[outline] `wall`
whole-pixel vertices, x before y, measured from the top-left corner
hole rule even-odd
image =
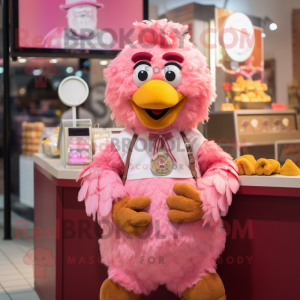
[[[276,86],[277,102],[283,102],[287,104],[288,98],[288,94],[287,87],[289,82],[293,79],[292,60],[292,40],[291,13],[293,8],[300,8],[300,0],[228,0],[227,9],[242,12],[254,16],[263,18],[267,16],[276,22],[278,26],[277,30],[273,32],[266,30],[267,37],[265,39],[265,58],[274,58],[276,61]],[[224,3],[224,0],[188,1],[190,0],[150,0],[150,5],[157,5],[158,9],[158,15],[160,15],[166,11],[192,2],[196,2],[202,4],[213,4],[219,7],[223,7]]]

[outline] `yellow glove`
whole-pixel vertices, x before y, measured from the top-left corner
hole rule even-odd
[[[272,174],[278,174],[280,170],[280,163],[277,161],[272,159],[268,159],[262,158],[258,160],[257,161],[255,165],[255,173],[258,175],[266,175],[268,176]]]
[[[117,226],[131,235],[137,235],[143,233],[147,228],[152,219],[148,213],[142,211],[150,204],[151,200],[147,197],[142,197],[144,196],[132,198],[128,197],[130,196],[126,196],[122,199],[117,200],[119,201],[113,203],[112,216],[113,220]]]
[[[300,169],[294,164],[292,160],[288,159],[287,159],[284,164],[280,170],[280,175],[293,176],[300,176]]]
[[[254,175],[255,173],[255,167],[256,161],[253,155],[243,155],[235,160],[236,165],[237,163],[238,169],[238,174],[241,175]]]

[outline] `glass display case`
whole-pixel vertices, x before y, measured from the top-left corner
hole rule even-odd
[[[251,154],[256,157],[275,158],[278,145],[278,141],[289,144],[300,139],[300,131],[298,128],[296,111],[292,110],[275,111],[273,110],[234,110],[236,111],[210,112],[210,119],[206,126],[205,131],[206,138],[214,140],[227,152],[234,158],[238,157],[245,154]]]
[[[87,164],[91,163],[92,157],[92,125],[91,120],[78,119],[76,120],[62,120],[59,133],[57,149],[61,151],[61,157],[62,163],[65,168],[80,168]]]
[[[275,158],[281,165],[288,159],[292,160],[300,169],[300,139],[296,139],[294,140],[290,140],[288,141],[284,140],[280,140],[275,142]]]

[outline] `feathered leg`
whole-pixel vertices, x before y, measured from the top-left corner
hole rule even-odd
[[[211,274],[211,273],[203,277],[194,285],[190,288],[187,289],[183,292],[181,300],[226,300],[226,298],[224,286],[221,279],[217,273]]]
[[[140,300],[142,295],[138,295],[131,291],[126,290],[125,288],[120,285],[115,283],[110,279],[106,279],[103,283],[100,290],[100,300]]]

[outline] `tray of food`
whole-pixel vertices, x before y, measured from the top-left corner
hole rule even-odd
[[[271,101],[271,97],[265,93],[268,90],[267,85],[259,80],[254,81],[249,79],[244,79],[241,75],[235,80],[237,81],[232,83],[232,90],[233,98],[236,108],[243,109],[264,109]]]

